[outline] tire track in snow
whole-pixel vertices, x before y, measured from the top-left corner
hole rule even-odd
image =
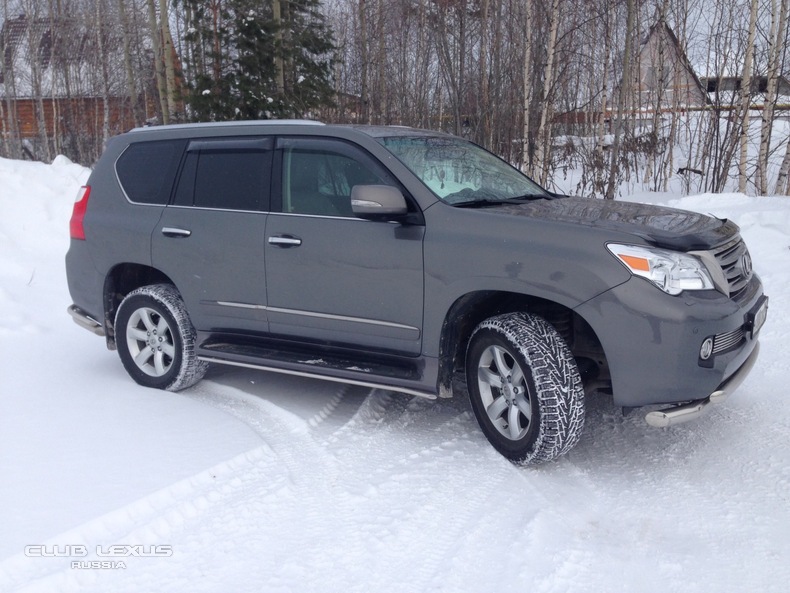
[[[204,510],[255,480],[262,472],[268,476],[267,491],[276,491],[286,483],[285,476],[276,474],[276,459],[269,446],[263,445],[219,464],[123,507],[50,539],[46,546],[86,546],[88,553],[86,557],[54,558],[29,558],[21,554],[10,557],[0,565],[0,591],[67,591],[80,590],[95,579],[95,575],[89,572],[70,569],[72,560],[104,560],[95,554],[97,546],[123,545],[159,545],[169,534],[198,517]]]
[[[294,529],[298,536],[287,535],[278,542],[287,549],[300,549],[300,557],[312,558],[306,567],[288,557],[265,576],[273,589],[293,590],[298,579],[300,591],[365,590],[376,584],[377,575],[383,575],[380,587],[392,586],[392,574],[404,575],[402,590],[421,591],[441,583],[441,568],[448,561],[465,531],[474,527],[503,479],[517,475],[519,470],[498,456],[482,439],[467,409],[448,403],[436,404],[376,390],[366,397],[353,416],[336,429],[322,435],[303,420],[261,398],[235,392],[231,399],[240,398],[263,412],[266,438],[286,467],[292,483],[287,499],[278,500],[279,513],[300,517]],[[355,573],[357,561],[368,566],[371,579],[362,587],[358,583],[326,581],[322,567],[333,565],[332,575]],[[463,458],[471,454],[484,456],[473,477],[455,470],[457,461],[470,468]],[[431,551],[408,550],[409,542],[422,540],[425,529],[433,533]],[[447,497],[462,495],[454,502],[452,515],[443,511]],[[327,551],[326,544],[331,541],[338,552]],[[337,564],[347,563],[347,570],[337,571]],[[331,525],[352,527],[334,531]]]
[[[547,534],[540,546],[529,541],[528,551],[557,557],[556,565],[530,567],[535,591],[573,590],[574,575],[584,575],[587,590],[626,591],[612,587],[611,575],[594,568],[598,566],[619,566],[622,584],[638,582],[648,573],[656,577],[642,582],[643,591],[687,590],[704,591],[712,571],[723,581],[735,583],[751,582],[747,590],[780,591],[770,583],[771,575],[750,573],[742,558],[744,542],[750,541],[750,554],[776,566],[787,565],[770,542],[777,542],[782,528],[776,524],[777,511],[765,506],[765,500],[777,500],[782,479],[788,477],[786,452],[773,450],[774,460],[744,455],[723,457],[732,440],[746,439],[750,450],[760,450],[777,440],[754,430],[753,413],[723,406],[696,423],[659,430],[647,428],[639,415],[624,417],[611,404],[594,403],[590,421],[578,447],[558,463],[536,469],[535,478],[540,491],[557,502],[552,507],[569,509],[576,529],[555,512],[551,537]],[[776,470],[775,482],[754,476],[755,472]],[[726,466],[734,479],[723,478],[722,466]],[[774,492],[764,490],[766,483],[776,487]],[[698,519],[703,514],[711,519],[703,524]]]
[[[328,419],[337,409],[350,390],[350,386],[344,384],[331,399],[327,403],[323,408],[307,421],[311,428],[315,429],[322,423]]]
[[[356,513],[351,500],[333,496],[333,484],[337,482],[338,464],[314,438],[310,422],[260,397],[232,387],[214,386],[210,391],[194,390],[189,396],[228,412],[244,421],[263,438],[276,457],[278,468],[286,477],[285,484],[273,496],[273,503],[279,515],[299,519],[293,528],[275,525],[280,531],[276,544],[268,540],[263,547],[257,540],[260,534],[255,526],[268,516],[268,511],[262,503],[270,490],[264,487],[267,477],[256,473],[260,487],[252,480],[248,488],[235,491],[205,509],[197,521],[193,521],[182,530],[182,536],[191,541],[226,541],[235,538],[248,539],[250,546],[262,553],[276,549],[277,544],[294,550],[303,541],[329,541],[332,537],[323,519],[326,512],[326,501],[332,498],[335,523],[351,524]],[[296,591],[294,582],[276,572],[279,567],[285,576],[293,569],[293,559],[287,558],[263,571],[273,588]],[[322,427],[331,414],[337,411],[346,390],[342,388],[315,417],[322,421],[311,423]],[[210,564],[214,552],[210,547],[192,546],[183,541],[180,546],[201,557],[201,564]],[[362,551],[352,540],[337,548],[352,559]],[[167,591],[160,581],[138,581],[136,589],[154,588]],[[248,516],[252,526],[240,524],[239,514]],[[313,590],[321,590],[322,586],[316,582]],[[98,582],[96,590],[102,590],[104,584]],[[240,568],[252,565],[250,560]],[[174,585],[171,590],[183,589]]]
[[[369,462],[375,468],[362,495],[379,521],[370,530],[371,544],[383,552],[389,546],[397,547],[396,543],[423,540],[425,530],[433,531],[430,550],[408,558],[399,573],[410,575],[401,590],[422,591],[445,586],[444,572],[468,532],[475,530],[492,505],[500,485],[509,479],[519,479],[519,470],[491,449],[482,437],[468,408],[458,400],[441,400],[430,402],[417,398],[408,399],[402,395],[378,391],[372,394],[352,420],[329,440],[328,446],[341,450],[347,448],[362,435]],[[458,463],[466,470],[471,466],[479,468],[471,480],[468,471],[458,471]],[[469,455],[481,456],[481,463],[469,463]],[[452,514],[443,512],[452,497]],[[407,504],[397,505],[400,500],[409,500]],[[378,497],[383,504],[375,504]],[[382,582],[385,587],[393,584]]]
[[[210,507],[218,504],[256,484],[256,495],[263,496],[282,488],[298,473],[299,467],[289,451],[277,451],[266,444],[175,484],[51,539],[63,545],[85,545],[90,550],[95,550],[97,545],[112,545],[125,542],[149,542],[153,545],[160,544],[167,535],[198,518]],[[96,575],[88,571],[75,571],[70,568],[71,559],[38,562],[19,554],[4,561],[0,568],[0,591],[13,591],[32,586],[29,590],[58,591],[80,590],[95,580]],[[221,409],[242,420],[266,441],[271,439],[273,419],[278,416],[281,436],[298,434],[303,428],[296,418],[288,418],[287,413],[273,406],[268,411],[257,399],[242,392],[236,394],[214,393],[199,385],[184,395]],[[328,418],[339,406],[348,389],[344,385],[307,424],[317,426]],[[98,560],[94,552],[79,560]]]
[[[149,497],[74,530],[75,543],[99,544],[124,543],[173,544],[174,558],[135,560],[126,571],[73,571],[66,567],[18,574],[11,584],[30,591],[183,590],[219,590],[228,585],[209,569],[219,556],[225,565],[222,574],[244,574],[243,583],[264,583],[267,590],[300,591],[364,591],[377,590],[421,591],[444,586],[446,566],[463,546],[466,532],[491,533],[487,525],[498,511],[500,487],[510,481],[523,482],[521,471],[499,456],[485,442],[467,408],[457,400],[431,402],[378,391],[368,393],[340,388],[319,412],[304,419],[260,396],[208,381],[183,394],[238,417],[259,434],[266,444],[242,457],[241,463],[228,462],[160,492],[168,504],[156,504],[157,496]],[[359,582],[359,563],[367,567],[365,583]]]

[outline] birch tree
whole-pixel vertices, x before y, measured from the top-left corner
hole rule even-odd
[[[168,113],[168,122],[180,118],[180,110],[178,106],[179,92],[176,81],[175,54],[174,46],[169,23],[169,9],[168,0],[160,0],[159,5],[159,22],[158,33],[161,37],[161,48],[165,82],[166,102]]]
[[[96,0],[95,5],[95,15],[96,19],[95,24],[96,43],[100,72],[101,104],[102,108],[101,115],[101,144],[104,145],[109,138],[110,134],[110,109],[109,100],[110,96],[108,78],[108,64],[107,55],[105,49],[105,21],[103,11],[102,0]]]
[[[168,95],[166,77],[164,69],[164,53],[161,34],[157,20],[155,0],[146,0],[150,34],[153,44],[155,59],[155,70],[156,84],[159,98],[161,118],[164,125],[170,123],[170,116],[171,110],[168,101]]]
[[[33,103],[38,135],[38,150],[43,158],[47,161],[51,160],[44,100],[44,95],[42,61],[38,56],[42,56],[42,40],[40,28],[38,24],[42,17],[39,4],[32,0],[26,0],[23,6],[25,10],[24,17],[26,24],[25,47],[27,71],[26,76],[30,94],[30,98]]]
[[[3,114],[3,137],[7,147],[7,154],[12,158],[21,158],[22,152],[22,146],[16,106],[16,71],[8,35],[2,35],[2,56],[11,56],[11,59],[4,59],[2,65],[5,106]],[[3,0],[3,16],[4,26],[8,25],[11,13],[8,0]]]
[[[555,62],[557,51],[557,39],[560,17],[561,0],[551,0],[549,17],[550,23],[549,35],[547,47],[547,58],[543,76],[543,89],[540,101],[541,109],[539,122],[536,132],[537,140],[535,166],[532,174],[537,177],[542,185],[546,185],[549,168],[551,145],[550,97],[555,83]]]
[[[368,44],[367,17],[368,8],[366,0],[358,0],[357,9],[357,41],[358,45],[360,77],[360,100],[361,106],[360,123],[366,124],[370,122],[369,70],[370,71]]]
[[[480,34],[478,56],[478,77],[479,81],[478,100],[478,115],[479,119],[478,138],[483,145],[490,148],[492,143],[489,107],[490,95],[488,65],[488,59],[489,47],[488,36],[489,6],[490,0],[480,0]]]
[[[124,66],[126,77],[127,92],[135,123],[138,126],[143,123],[144,118],[137,100],[137,82],[139,77],[135,71],[132,59],[131,41],[130,37],[131,33],[127,9],[128,2],[124,0],[117,0],[117,8],[119,17],[123,51]]]
[[[624,111],[626,102],[629,95],[632,81],[631,69],[633,40],[635,34],[634,27],[636,15],[635,0],[626,0],[626,23],[622,81],[619,89],[617,107],[614,138],[610,152],[609,177],[605,195],[606,199],[613,200],[615,196],[617,175],[619,171],[620,145],[624,130]]]
[[[751,5],[746,52],[741,80],[740,126],[739,143],[738,178],[738,192],[746,193],[747,183],[747,166],[751,95],[754,48],[757,20],[758,0],[751,0]]]
[[[787,34],[787,19],[790,6],[790,0],[779,0],[779,11],[778,22],[774,36],[773,26],[769,39],[770,45],[770,52],[768,74],[768,87],[765,108],[762,117],[760,154],[758,159],[760,191],[763,195],[768,193],[768,160],[770,153],[770,142],[773,129],[774,113],[778,98],[778,86],[782,53],[785,46],[784,42]],[[790,142],[785,154],[775,186],[776,193],[784,193],[784,185],[786,185],[787,172],[790,165]],[[772,0],[772,24],[776,8],[777,0]]]
[[[524,3],[525,18],[524,21],[524,45],[523,64],[522,68],[523,74],[523,138],[522,161],[526,169],[530,170],[530,149],[529,145],[531,134],[530,115],[532,84],[531,85],[532,75],[533,13],[533,3],[528,1]]]

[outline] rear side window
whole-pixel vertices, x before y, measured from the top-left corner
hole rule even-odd
[[[130,144],[116,162],[116,170],[119,181],[126,195],[130,201],[143,204],[166,204],[169,199],[178,164],[186,142],[182,140],[167,140],[164,141],[141,142]]]
[[[272,139],[244,139],[233,141],[193,141],[190,145],[182,170],[175,196],[174,205],[191,207],[236,210],[257,211],[267,209],[272,153]]]

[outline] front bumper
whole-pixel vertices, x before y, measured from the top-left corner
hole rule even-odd
[[[615,404],[629,409],[652,405],[687,406],[687,413],[693,416],[708,406],[707,400],[718,391],[732,392],[736,385],[735,376],[745,377],[755,358],[758,332],[752,331],[755,323],[754,315],[764,300],[762,286],[758,277],[754,275],[743,293],[735,301],[715,291],[688,291],[677,296],[667,295],[641,278],[634,278],[579,306],[575,309],[593,328],[604,350],[611,377]],[[709,359],[701,359],[701,348],[707,337],[726,338]],[[683,416],[681,410],[672,417]]]
[[[696,419],[705,414],[711,404],[717,404],[726,400],[730,394],[736,390],[752,369],[758,357],[760,348],[759,342],[757,342],[752,352],[741,367],[707,398],[662,410],[648,412],[645,418],[646,422],[652,427],[668,427]]]

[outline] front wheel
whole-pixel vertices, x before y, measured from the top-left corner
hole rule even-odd
[[[578,368],[568,346],[552,326],[541,317],[524,313],[510,313],[491,318],[478,325],[469,341],[466,363],[467,385],[473,410],[486,437],[499,452],[515,462],[524,464],[546,462],[568,452],[580,439],[584,420],[584,392]]]
[[[167,284],[145,286],[131,292],[125,297],[118,308],[115,325],[117,349],[128,374],[139,384],[148,387],[177,391],[195,384],[204,376],[208,365],[197,358],[195,351],[196,333],[188,316],[184,303],[175,287]]]

